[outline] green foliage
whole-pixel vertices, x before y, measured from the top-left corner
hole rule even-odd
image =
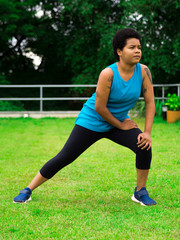
[[[179,82],[180,66],[180,24],[176,24],[180,22],[180,10],[178,1],[166,0],[134,0],[128,5],[131,5],[128,12],[127,17],[131,16],[130,26],[136,29],[141,33],[143,42],[142,43],[142,49],[143,53],[142,62],[150,67],[153,77],[155,83],[175,83]]]
[[[165,104],[161,101],[163,100],[157,99],[155,101],[155,115],[157,116],[161,116],[162,114],[162,106]]]
[[[43,0],[8,0],[0,0],[0,77],[0,84],[42,84],[96,84],[101,70],[116,61],[113,54],[112,43],[112,39],[116,31],[126,27],[130,27],[139,31],[142,36],[142,58],[141,63],[147,64],[153,74],[154,83],[175,83],[179,82],[180,67],[180,23],[180,8],[179,1],[165,0],[141,0],[125,1],[103,0],[89,1],[91,0],[55,0],[51,1]],[[38,67],[34,68],[33,61],[26,54],[32,52],[41,57],[41,63]],[[74,89],[71,94],[85,96],[88,94],[85,90]]]
[[[134,116],[135,115],[138,114],[136,115],[143,117],[141,116],[145,116],[145,104],[144,100],[139,100],[132,109],[131,112]]]
[[[140,100],[136,103],[136,104],[131,111],[131,114],[134,115],[138,114],[138,116],[145,116],[145,102]],[[164,103],[161,101],[163,100],[157,99],[155,101],[155,115],[158,116],[162,116],[162,107]]]
[[[177,82],[180,68],[180,60],[179,56],[180,48],[180,26],[178,23],[180,19],[180,10],[178,1],[164,0],[144,0],[124,1],[102,0],[93,1],[85,0],[56,0],[52,1],[30,0],[26,1],[0,0],[0,35],[1,33],[0,45],[1,59],[0,68],[10,82],[19,84],[25,82],[31,84],[44,83],[96,83],[99,74],[101,70],[110,64],[115,61],[112,48],[112,39],[116,31],[121,28],[130,27],[136,29],[141,33],[143,40],[142,44],[143,56],[142,62],[150,67],[156,83],[166,83],[173,79],[173,82]],[[34,69],[32,61],[24,54],[31,51],[42,57],[42,62],[38,68]],[[37,16],[38,9],[44,14]]]
[[[24,109],[24,108],[23,104],[19,101],[12,101],[14,102],[8,101],[0,101],[0,111],[23,111]]]
[[[19,101],[0,101],[0,111],[23,111],[24,109],[24,108],[23,104]],[[10,83],[2,73],[0,76],[0,84],[5,85],[11,84]]]
[[[5,84],[3,85],[10,84],[9,80],[8,82],[5,76],[1,74],[0,75],[0,84]]]
[[[176,111],[180,110],[180,96],[176,96],[178,95],[174,93],[175,94],[172,94],[168,93],[166,103],[165,101],[165,105],[169,106],[168,107],[168,110]]]

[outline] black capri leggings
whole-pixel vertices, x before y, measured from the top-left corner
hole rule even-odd
[[[77,125],[76,124],[62,150],[53,158],[46,163],[41,169],[40,172],[42,176],[48,179],[52,178],[57,172],[66,166],[71,163],[79,156],[89,147],[94,143],[100,139],[105,138],[109,139],[121,145],[129,148],[136,153],[136,168],[141,169],[149,169],[150,167],[152,154],[150,149],[147,151],[146,149],[142,150],[137,147],[137,138],[140,133],[142,133],[140,129],[136,128],[128,130],[122,130],[115,128],[107,132],[96,132]]]

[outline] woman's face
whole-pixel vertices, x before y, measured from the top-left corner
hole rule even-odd
[[[127,39],[125,47],[124,46],[123,50],[117,49],[117,52],[120,58],[120,62],[122,61],[128,64],[132,65],[136,64],[140,61],[142,53],[141,52],[141,45],[139,40],[135,38],[129,38],[131,39]]]

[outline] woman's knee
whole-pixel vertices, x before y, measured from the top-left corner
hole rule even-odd
[[[151,162],[152,156],[152,149],[150,148],[149,150],[143,149],[145,150],[139,149],[138,150],[136,153],[136,168],[141,169],[150,169]]]
[[[59,153],[53,158],[47,162],[45,164],[41,169],[40,171],[43,176],[49,179],[53,177],[56,173],[69,164],[74,160],[69,157],[69,154],[66,154],[61,152]]]

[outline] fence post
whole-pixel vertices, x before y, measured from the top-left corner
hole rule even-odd
[[[178,93],[177,93],[179,97],[180,95],[180,86],[176,86],[178,87]]]
[[[162,101],[164,104],[164,98],[165,100],[164,93],[164,86],[162,86]]]
[[[44,87],[40,86],[40,112],[44,111],[43,110],[43,88]]]

